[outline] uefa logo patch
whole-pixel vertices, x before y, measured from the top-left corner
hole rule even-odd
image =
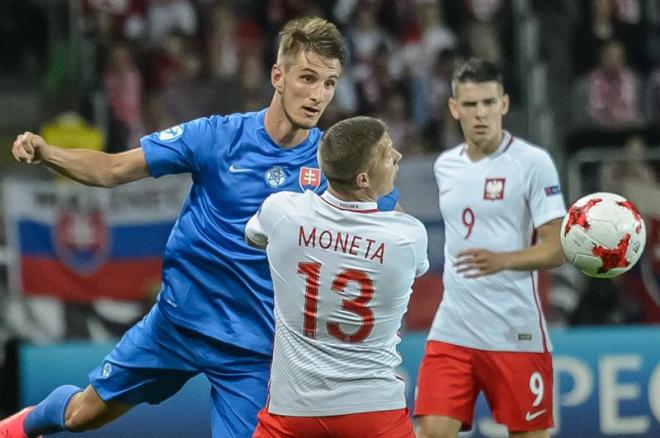
[[[103,367],[102,369],[102,373],[101,374],[103,378],[108,378],[112,372],[112,366],[111,364],[106,362]]]
[[[286,175],[284,169],[280,166],[273,166],[266,171],[264,177],[265,181],[269,187],[275,189],[283,186],[286,180]]]
[[[181,137],[184,131],[183,125],[177,125],[159,132],[157,135],[160,141],[169,142],[173,141]]]
[[[85,212],[75,212],[66,211],[61,213],[54,224],[53,236],[55,251],[60,261],[75,273],[81,275],[92,275],[105,263],[109,250],[109,233],[101,212],[97,209]]]

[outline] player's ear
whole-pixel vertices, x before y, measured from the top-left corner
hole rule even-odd
[[[508,113],[509,109],[509,105],[510,101],[509,96],[508,94],[504,94],[502,100],[502,106],[503,104],[502,111],[502,115],[506,115]]]
[[[452,97],[450,97],[448,101],[448,105],[450,112],[452,116],[455,120],[459,120],[458,106],[458,102]]]
[[[357,174],[355,179],[357,187],[361,189],[365,189],[369,187],[369,180],[368,173],[366,172],[361,172]]]
[[[284,73],[283,66],[277,64],[273,64],[271,71],[271,82],[274,88],[281,94],[282,84]]]

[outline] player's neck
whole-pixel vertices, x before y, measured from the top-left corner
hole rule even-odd
[[[492,140],[479,144],[466,140],[467,147],[466,149],[466,153],[468,157],[471,161],[478,161],[487,156],[491,155],[497,150],[503,139],[505,133],[501,132],[496,136]]]
[[[264,126],[268,134],[275,143],[284,148],[291,148],[303,142],[309,134],[309,130],[293,126],[291,122],[281,108],[274,104],[275,98],[265,113]]]
[[[354,191],[340,190],[328,185],[328,192],[336,198],[341,201],[352,202],[376,202],[377,200],[368,194],[361,191]]]

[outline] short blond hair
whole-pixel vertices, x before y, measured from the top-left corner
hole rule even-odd
[[[387,130],[385,123],[378,119],[366,116],[356,116],[339,122],[330,127],[320,142],[318,149],[318,158],[321,169],[331,185],[351,189],[355,188],[355,177],[361,172],[369,171],[374,163],[373,151],[380,142]]]
[[[335,25],[319,17],[306,17],[289,21],[280,32],[278,42],[277,63],[287,66],[293,63],[299,52],[313,52],[325,58],[338,60],[342,66],[347,62],[348,52],[345,41],[341,34]]]

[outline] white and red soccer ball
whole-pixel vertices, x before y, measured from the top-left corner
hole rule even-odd
[[[629,270],[640,258],[644,249],[646,238],[646,230],[644,221],[634,204],[618,194],[600,192],[588,195],[575,202],[570,208],[561,225],[561,244],[568,261],[588,276],[600,278],[612,278]]]

